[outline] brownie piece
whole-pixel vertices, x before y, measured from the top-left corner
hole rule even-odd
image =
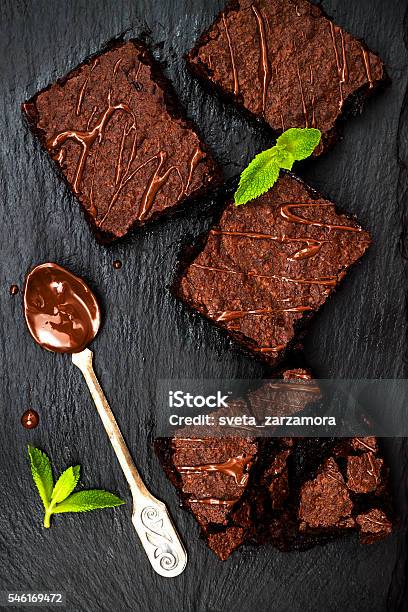
[[[192,512],[199,524],[202,532],[209,545],[222,560],[226,558],[244,541],[245,531],[244,526],[233,523],[234,510],[247,488],[251,468],[258,449],[257,445],[252,438],[183,438],[175,437],[170,442],[171,462],[167,467],[174,474],[173,481],[179,489],[184,507]]]
[[[219,15],[213,24],[202,36],[187,57],[188,65],[195,74],[214,86],[226,97],[234,101],[256,118],[262,119],[275,131],[279,132],[291,127],[313,127],[322,130],[322,141],[315,154],[323,152],[335,138],[335,126],[338,119],[349,112],[360,110],[363,100],[387,79],[382,61],[359,40],[353,37],[326,17],[320,7],[304,0],[232,0]]]
[[[312,528],[329,528],[336,527],[353,526],[354,522],[350,520],[353,505],[343,477],[335,460],[331,457],[325,461],[325,462],[316,478],[305,483],[301,490],[301,494],[299,512],[299,517],[302,522],[301,529],[304,529],[303,525],[307,525]]]
[[[110,240],[122,237],[134,226],[140,226],[181,204],[186,199],[204,192],[219,180],[219,170],[191,122],[187,121],[171,87],[162,74],[161,70],[144,44],[139,41],[117,42],[82,64],[62,79],[38,93],[22,107],[31,127],[62,172],[72,191],[79,199],[91,224],[101,239]]]
[[[370,544],[382,539],[392,532],[392,524],[383,511],[378,509],[373,509],[361,514],[356,517],[356,522],[360,529],[360,541],[364,544]]]
[[[376,490],[380,482],[383,460],[376,458],[375,454],[371,452],[367,452],[360,456],[349,456],[347,462],[347,485],[351,491],[358,493],[367,493]]]
[[[192,512],[199,524],[201,533],[211,550],[223,561],[242,544],[271,544],[283,551],[306,549],[352,532],[358,532],[362,543],[371,543],[385,537],[392,531],[391,508],[388,490],[388,475],[375,438],[370,438],[369,448],[359,445],[356,449],[356,441],[367,439],[297,438],[263,438],[238,436],[212,437],[184,428],[173,438],[158,438],[155,447],[166,473],[179,492],[183,507]],[[258,389],[251,392],[234,406],[249,414],[259,412],[261,403],[271,402],[269,413],[283,413],[285,397],[271,393],[272,381],[268,381]],[[304,370],[292,370],[284,373],[283,379],[311,380],[310,373]],[[310,400],[305,392],[302,405],[298,400],[296,409],[289,403],[286,413],[300,412]]]
[[[370,439],[375,445],[375,453],[367,449],[361,454],[356,454],[354,438],[336,442],[332,450],[331,456],[324,461],[314,478],[306,481],[301,487],[299,509],[300,531],[312,533],[339,532],[345,529],[358,529],[361,543],[371,543],[384,537],[392,532],[392,524],[388,517],[390,513],[390,505],[388,491],[388,471],[382,458],[378,456],[378,446],[375,438]]]
[[[283,356],[298,329],[325,301],[343,277],[347,269],[361,257],[370,244],[370,236],[358,226],[355,220],[337,212],[333,203],[320,196],[291,174],[284,174],[269,192],[245,205],[237,207],[230,201],[217,225],[211,229],[203,244],[198,245],[201,252],[190,254],[181,271],[175,286],[175,294],[188,305],[225,330],[254,355],[272,365],[276,365]]]

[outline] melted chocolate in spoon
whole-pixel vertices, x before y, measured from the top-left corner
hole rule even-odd
[[[24,290],[24,308],[25,318],[30,332],[35,341],[42,347],[53,352],[68,353],[75,353],[80,352],[93,340],[99,329],[101,317],[99,306],[94,295],[85,282],[55,263],[45,263],[35,267],[27,277]]]

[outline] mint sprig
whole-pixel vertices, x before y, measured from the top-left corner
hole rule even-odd
[[[44,527],[50,528],[51,515],[68,512],[85,512],[98,509],[115,507],[126,503],[115,495],[104,490],[94,489],[81,491],[73,493],[80,476],[80,465],[69,467],[61,474],[54,486],[51,463],[47,455],[38,448],[28,446],[32,477],[37,488],[45,510],[44,519]]]
[[[241,205],[260,196],[271,188],[277,180],[281,169],[291,170],[295,161],[299,161],[305,159],[311,155],[320,142],[321,136],[320,130],[312,128],[289,128],[278,138],[275,146],[256,155],[241,175],[238,188],[234,195],[235,205]]]

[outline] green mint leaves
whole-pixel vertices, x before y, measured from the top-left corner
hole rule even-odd
[[[277,140],[276,146],[293,156],[293,161],[300,161],[309,157],[313,152],[320,142],[321,138],[321,134],[320,130],[312,128],[290,128],[283,133]]]
[[[80,465],[69,467],[61,474],[54,486],[51,463],[46,454],[39,449],[29,446],[28,451],[31,467],[32,477],[37,488],[45,510],[44,521],[44,527],[50,527],[50,520],[52,515],[67,512],[84,512],[98,509],[115,507],[126,503],[115,495],[106,491],[97,489],[85,490],[73,493],[80,476]]]
[[[241,175],[238,188],[234,197],[236,206],[241,205],[260,196],[271,188],[277,180],[281,169],[291,170],[295,161],[303,160],[310,156],[320,142],[321,136],[320,130],[312,128],[289,128],[278,138],[275,146],[256,155]]]

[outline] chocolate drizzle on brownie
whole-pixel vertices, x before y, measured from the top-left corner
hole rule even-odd
[[[386,80],[384,67],[379,57],[367,49],[364,44],[328,19],[319,7],[306,0],[234,0],[229,2],[210,28],[203,34],[187,57],[188,65],[194,73],[254,116],[267,122],[273,130],[282,131],[289,127],[316,127],[323,132],[323,140],[315,154],[321,154],[333,139],[336,122],[342,116],[353,101],[365,97]]]
[[[238,485],[244,486],[247,482],[249,474],[247,473],[253,457],[242,454],[237,456],[232,457],[221,463],[213,463],[201,465],[187,466],[179,466],[178,471],[183,474],[183,473],[190,474],[206,472],[219,472],[233,477]]]
[[[257,21],[258,31],[259,35],[260,49],[259,67],[258,70],[259,76],[262,86],[262,113],[265,115],[267,91],[271,80],[272,72],[268,52],[266,26],[266,21],[265,16],[261,8],[254,3],[251,7]]]
[[[212,498],[203,498],[197,499],[190,497],[189,499],[189,503],[192,504],[199,503],[197,504],[212,505],[218,505],[231,507],[232,506],[237,502],[239,498],[228,499]]]

